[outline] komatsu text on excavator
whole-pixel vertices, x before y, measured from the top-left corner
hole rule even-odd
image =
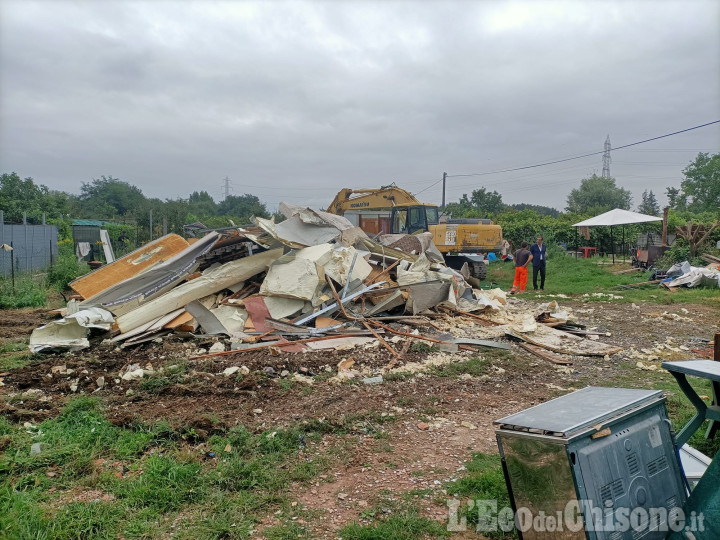
[[[448,265],[459,269],[467,261],[472,276],[481,280],[485,279],[486,270],[481,253],[500,249],[503,240],[501,227],[486,219],[469,219],[441,220],[437,205],[420,202],[410,193],[392,184],[376,189],[342,189],[328,207],[327,212],[342,215],[371,235],[428,232],[432,233],[434,243],[443,254]]]

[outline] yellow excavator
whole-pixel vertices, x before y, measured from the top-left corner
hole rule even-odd
[[[441,221],[438,205],[419,202],[411,193],[392,184],[378,189],[341,189],[325,211],[343,216],[370,235],[389,234],[413,234],[426,231],[432,233],[434,243],[443,255],[448,266],[458,269],[466,262],[473,277],[484,281],[486,274],[483,252],[499,250],[503,240],[501,227],[486,219],[453,219]]]

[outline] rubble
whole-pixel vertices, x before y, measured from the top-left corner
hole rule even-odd
[[[32,352],[76,351],[98,345],[126,348],[167,339],[198,340],[185,346],[189,360],[266,351],[269,358],[284,353],[338,352],[337,375],[329,380],[340,382],[355,379],[367,385],[383,383],[382,373],[394,370],[419,373],[424,369],[403,360],[413,343],[424,343],[436,353],[428,357],[428,365],[441,365],[487,348],[511,349],[510,341],[523,341],[525,350],[558,364],[571,363],[549,353],[607,356],[620,350],[596,341],[600,333],[586,330],[572,322],[573,315],[553,301],[539,306],[533,313],[522,300],[509,300],[502,289],[482,290],[465,269],[459,272],[446,266],[430,235],[386,235],[374,240],[341,216],[283,203],[279,206],[287,219],[281,223],[259,218],[255,220],[256,227],[198,231],[199,238],[190,243],[173,234],[161,238],[72,283],[81,300],[73,299],[73,314],[36,329],[29,340]],[[339,359],[343,353],[370,348],[389,359],[383,370],[366,371],[351,358]],[[265,375],[312,384],[313,374],[266,365]],[[116,382],[138,380],[154,372],[151,366],[131,364],[118,373]],[[223,376],[248,375],[251,370],[238,364],[221,371]],[[53,367],[51,376],[69,375],[71,371],[60,365]],[[96,380],[97,391],[106,387],[104,376]]]
[[[705,267],[693,267],[687,261],[672,266],[667,272],[668,280],[663,280],[661,284],[670,289],[683,286],[688,288],[697,287],[720,288],[720,270],[718,270],[717,263],[712,262]]]

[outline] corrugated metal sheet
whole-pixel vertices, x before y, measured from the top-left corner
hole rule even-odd
[[[79,219],[73,221],[72,226],[92,226],[101,227],[112,222],[107,221],[99,220],[93,220]]]

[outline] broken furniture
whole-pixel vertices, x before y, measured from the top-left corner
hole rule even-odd
[[[662,540],[667,533],[661,532],[687,498],[681,471],[665,407],[665,399],[661,391],[633,389],[588,387],[495,421],[496,436],[512,506],[520,526],[522,539],[611,539],[642,538],[646,540]],[[642,508],[637,535],[619,528],[620,513]],[[562,518],[563,532],[558,536],[557,520]],[[555,527],[541,521],[550,517],[555,520]],[[665,512],[650,513],[649,509],[665,509]]]
[[[709,380],[715,383],[720,382],[720,363],[715,360],[704,360],[696,360],[669,362],[663,362],[662,367],[670,372],[675,378],[682,391],[697,410],[696,414],[681,430],[676,437],[677,445],[681,446],[685,444],[706,419],[710,420],[710,425],[707,432],[707,437],[712,437],[718,429],[717,423],[720,419],[720,407],[713,405],[708,406],[686,379],[688,375]],[[713,403],[717,403],[718,396],[714,395]]]

